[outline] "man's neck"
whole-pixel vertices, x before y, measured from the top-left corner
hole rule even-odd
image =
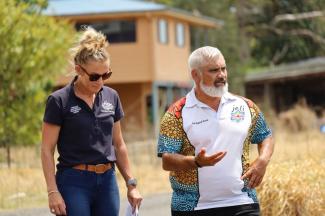
[[[211,97],[205,94],[201,91],[196,88],[195,87],[194,93],[195,91],[195,95],[198,100],[212,108],[212,109],[217,110],[218,110],[219,105],[221,100],[221,97]]]

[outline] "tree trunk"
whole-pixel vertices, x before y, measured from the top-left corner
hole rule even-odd
[[[246,0],[238,0],[236,3],[237,13],[236,13],[239,30],[238,29],[239,37],[240,48],[239,50],[240,54],[239,57],[241,62],[244,63],[248,61],[250,57],[249,43],[248,40],[245,28],[245,24],[246,16],[244,12],[245,4]]]
[[[10,170],[11,166],[11,155],[10,152],[11,154],[10,149],[10,145],[8,144],[6,144],[7,159],[7,165]]]

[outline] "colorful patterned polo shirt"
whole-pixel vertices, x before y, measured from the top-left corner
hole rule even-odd
[[[197,99],[193,88],[186,97],[182,98],[171,106],[162,118],[158,144],[158,156],[161,157],[163,153],[176,153],[188,156],[193,156],[198,154],[201,148],[206,148],[206,153],[209,155],[219,151],[227,151],[226,156],[219,162],[213,166],[183,171],[170,171],[170,181],[173,191],[171,207],[173,211],[189,211],[245,204],[254,203],[258,202],[255,189],[251,189],[247,187],[247,182],[240,179],[243,173],[246,172],[249,166],[249,148],[251,143],[260,143],[272,134],[265,121],[263,114],[259,109],[252,101],[245,98],[227,93],[222,97],[218,110],[214,110]]]

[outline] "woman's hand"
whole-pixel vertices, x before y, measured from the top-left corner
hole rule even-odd
[[[58,192],[53,193],[49,194],[49,207],[52,214],[59,215],[67,215],[66,210],[66,206],[64,201],[60,193]]]
[[[136,209],[136,207],[140,208],[141,202],[143,198],[142,197],[136,187],[132,186],[128,186],[127,194],[128,200],[132,207],[133,211],[133,213]]]

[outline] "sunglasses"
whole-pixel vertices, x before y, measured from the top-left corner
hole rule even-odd
[[[101,78],[103,79],[101,80],[106,80],[111,77],[112,73],[112,71],[105,72],[105,73],[101,75],[101,74],[94,73],[92,74],[88,73],[86,69],[80,65],[78,66],[86,73],[89,78],[89,81],[96,81],[100,79]]]

